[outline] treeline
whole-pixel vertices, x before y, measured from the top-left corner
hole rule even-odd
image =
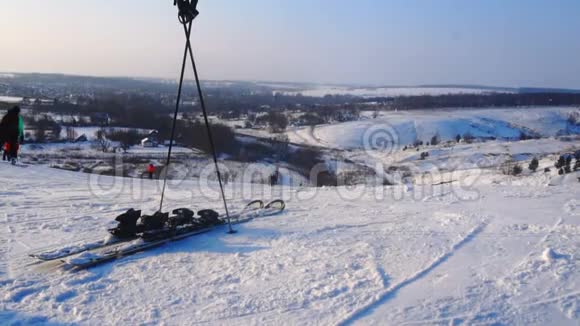
[[[85,125],[98,125],[117,126],[155,129],[155,122],[157,117],[168,115],[172,110],[170,107],[163,105],[160,99],[148,95],[132,94],[103,94],[93,97],[78,97],[77,104],[65,103],[57,101],[51,106],[35,106],[31,109],[36,112],[48,112],[65,117],[70,116],[70,119],[63,119],[63,125],[70,125],[74,126]]]
[[[437,108],[482,107],[507,107],[530,106],[551,106],[580,105],[580,93],[494,93],[492,94],[458,94],[454,95],[424,96],[418,96],[400,97],[392,99],[380,98],[370,99],[379,102],[389,102],[391,106],[401,109],[414,109]]]

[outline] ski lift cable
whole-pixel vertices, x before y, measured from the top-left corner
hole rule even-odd
[[[212,154],[222,198],[228,224],[228,233],[235,233],[232,227],[231,221],[220,170],[218,160],[213,134],[210,127],[208,115],[202,90],[197,68],[194,57],[190,39],[193,21],[199,13],[196,8],[199,0],[174,0],[174,5],[178,6],[179,11],[178,18],[183,27],[186,39],[185,53],[183,59],[175,111],[174,116],[168,153],[165,176],[161,195],[160,212],[162,209],[168,174],[168,170],[171,160],[171,154],[175,135],[176,123],[180,104],[184,78],[185,68],[188,54],[191,61],[196,82],[197,90],[205,122],[209,142]]]

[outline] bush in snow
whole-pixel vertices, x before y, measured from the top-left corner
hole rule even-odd
[[[36,129],[34,134],[34,138],[36,142],[42,143],[46,141],[46,132],[44,128],[39,128],[37,129]]]
[[[565,166],[566,162],[566,158],[562,155],[561,155],[558,160],[555,164],[555,166],[558,170],[559,169]]]
[[[435,132],[437,133],[431,138],[431,145],[435,146],[439,144],[441,140],[441,138],[439,132]]]
[[[304,114],[303,114],[298,118],[299,124],[311,126],[323,124],[325,120],[321,118],[318,114],[314,113],[306,113]]]
[[[518,164],[510,160],[505,163],[500,167],[500,171],[505,175],[511,175],[516,176],[522,173],[523,172],[523,168]]]
[[[286,130],[288,123],[288,118],[283,113],[277,112],[269,112],[269,113],[256,119],[256,124],[268,124],[271,132],[276,133],[280,133]]]
[[[111,142],[107,139],[106,135],[106,131],[103,129],[99,129],[96,133],[97,141],[93,144],[93,148],[97,150],[101,151],[104,153],[109,152],[109,151],[111,147]]]
[[[515,176],[516,176],[522,173],[523,172],[523,168],[518,164],[514,165],[514,166],[512,170],[512,174]]]
[[[116,131],[112,129],[107,132],[107,138],[113,141],[119,142],[121,149],[126,152],[130,147],[136,145],[140,143],[141,137],[136,130],[127,130],[129,131],[118,130]]]
[[[464,141],[469,144],[471,144],[475,139],[475,138],[470,132],[466,132],[463,136]]]
[[[523,141],[524,140],[528,140],[533,138],[524,132],[522,130],[520,133],[519,140]]]
[[[534,157],[530,163],[529,165],[529,169],[534,172],[536,172],[537,169],[539,165],[539,163],[538,159]]]

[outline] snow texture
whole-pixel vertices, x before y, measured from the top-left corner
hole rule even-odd
[[[236,226],[239,232],[234,236],[216,231],[170,244],[91,269],[72,273],[49,264],[39,264],[27,253],[78,241],[103,239],[115,216],[132,207],[148,212],[158,210],[159,184],[146,180],[100,177],[98,188],[89,175],[34,166],[23,168],[2,164],[0,171],[0,324],[65,324],[120,325],[146,324],[303,325],[463,324],[576,325],[580,322],[580,278],[578,253],[580,249],[580,188],[578,184],[562,183],[555,186],[525,182],[533,176],[522,176],[520,183],[490,183],[485,174],[471,189],[476,195],[467,200],[459,198],[451,184],[435,185],[429,195],[421,194],[419,183],[407,192],[403,186],[388,187],[336,188],[259,187],[247,184],[247,192],[235,191],[232,183],[226,188],[232,208],[240,208],[251,198],[272,199],[282,197],[288,204],[284,214]],[[215,185],[188,181],[169,184],[166,208],[184,207],[221,209]],[[543,258],[546,248],[550,248],[549,259]]]

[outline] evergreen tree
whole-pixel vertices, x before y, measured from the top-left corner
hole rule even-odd
[[[438,131],[431,139],[431,145],[435,146],[439,144],[440,142],[440,136]]]
[[[529,165],[529,169],[534,172],[536,172],[537,169],[539,165],[539,163],[538,159],[534,157],[530,163]]]
[[[555,164],[555,167],[559,169],[565,166],[566,162],[565,156],[561,155],[558,160]]]
[[[564,168],[566,173],[571,173],[572,171],[571,164],[572,160],[572,156],[570,155],[569,154],[566,158],[565,162],[565,166]]]

